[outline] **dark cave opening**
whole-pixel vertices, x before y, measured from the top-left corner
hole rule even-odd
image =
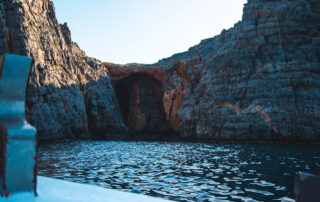
[[[122,115],[123,121],[134,135],[147,136],[157,136],[161,135],[161,137],[166,136],[172,133],[172,130],[169,122],[166,121],[164,108],[163,105],[163,91],[161,82],[143,73],[136,73],[129,76],[118,81],[114,81],[114,86],[120,109]]]
[[[123,121],[126,125],[128,125],[128,121],[129,105],[129,97],[128,82],[124,81],[121,80],[121,81],[116,82],[115,87],[116,94],[118,101],[119,106],[121,113]]]

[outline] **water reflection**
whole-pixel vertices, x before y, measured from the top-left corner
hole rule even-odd
[[[179,143],[137,142],[92,141],[79,141],[44,145],[39,146],[39,174],[77,182],[99,185],[106,188],[120,189],[125,191],[170,199],[180,201],[268,201],[272,200],[291,201],[294,196],[293,189],[295,172],[302,171],[320,174],[320,148],[316,146],[243,144],[233,144]]]

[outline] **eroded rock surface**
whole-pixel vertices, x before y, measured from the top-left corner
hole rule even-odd
[[[95,135],[104,137],[109,134],[110,135],[125,134],[127,129],[122,122],[120,113],[115,96],[106,67],[99,61],[92,58],[88,58],[82,50],[71,39],[70,31],[66,24],[60,25],[56,19],[53,3],[47,0],[6,0],[0,2],[0,54],[5,52],[30,56],[34,58],[34,65],[28,87],[28,94],[27,99],[28,107],[27,109],[29,121],[37,128],[39,139],[56,139],[68,137],[83,138],[88,138]]]
[[[149,68],[160,68],[167,82],[164,86],[163,102],[167,119],[175,130],[180,132],[181,137],[201,139],[252,140],[307,140],[320,139],[320,109],[320,96],[319,92],[320,84],[320,65],[319,61],[320,53],[320,2],[316,0],[299,0],[295,1],[283,0],[274,1],[258,0],[249,0],[245,6],[242,20],[229,30],[223,30],[221,34],[215,37],[204,40],[198,45],[191,48],[186,52],[174,55],[161,61]],[[129,70],[127,74],[136,70]]]
[[[184,137],[189,137],[209,139],[258,140],[303,140],[320,139],[320,109],[320,96],[319,92],[320,84],[320,26],[319,22],[320,16],[320,0],[299,0],[295,1],[283,0],[274,1],[256,0],[249,0],[245,6],[242,20],[229,30],[225,30],[218,36],[204,40],[198,45],[191,48],[187,52],[176,55],[159,63],[182,60],[186,63],[193,63],[188,71],[195,71],[191,75],[191,86],[189,94],[185,96],[183,104],[178,112],[180,134]]]
[[[135,132],[153,135],[162,134],[161,136],[172,137],[172,138],[176,137],[179,132],[179,125],[180,121],[177,116],[177,112],[183,104],[184,96],[188,94],[189,82],[185,79],[189,78],[186,72],[187,68],[186,64],[182,62],[178,62],[171,65],[145,65],[131,65],[123,66],[111,64],[106,64],[114,84],[117,94],[120,106],[122,112],[127,111],[121,115],[123,115],[125,124]]]
[[[220,35],[205,40],[185,52],[177,54],[151,65],[119,65],[101,62],[95,59],[86,57],[83,51],[71,40],[70,31],[66,24],[60,26],[55,17],[53,4],[46,0],[14,0],[0,2],[0,53],[7,52],[31,56],[36,58],[28,89],[28,112],[30,121],[38,128],[40,139],[48,139],[70,137],[131,137],[127,134],[128,128],[136,134],[153,134],[157,131],[179,134],[181,138],[237,140],[320,140],[320,5],[320,0],[249,0],[245,6],[242,20],[229,30],[223,30]]]

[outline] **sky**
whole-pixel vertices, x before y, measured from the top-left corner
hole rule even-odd
[[[70,29],[72,38],[88,56],[96,58],[105,62],[111,62],[119,64],[134,63],[154,63],[163,58],[169,57],[173,54],[189,50],[187,49],[197,44],[202,40],[219,34],[224,29],[230,28],[241,19],[242,15],[243,5],[248,0],[89,0],[53,0],[55,7],[56,15],[59,23],[67,22]]]

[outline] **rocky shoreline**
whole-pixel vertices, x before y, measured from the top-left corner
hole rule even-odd
[[[278,1],[250,0],[244,6],[242,20],[229,30],[223,30],[220,35],[205,40],[186,51],[161,60],[157,64],[144,65],[136,64],[120,65],[102,62],[96,59],[88,57],[71,38],[71,33],[66,23],[59,24],[55,16],[55,9],[53,3],[47,0],[14,0],[0,2],[0,55],[5,52],[30,56],[35,59],[27,90],[27,119],[37,128],[39,141],[45,141],[69,138],[74,139],[150,139],[160,140],[164,138],[181,141],[188,140],[211,142],[227,141],[234,142],[278,142],[307,143],[320,142],[320,2],[316,0]]]

